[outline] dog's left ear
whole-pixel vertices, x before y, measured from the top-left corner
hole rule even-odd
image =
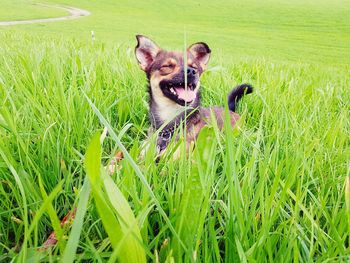
[[[155,58],[161,49],[150,39],[146,37],[141,35],[137,35],[136,38],[138,43],[135,49],[135,54],[141,68],[145,71],[147,71],[148,67],[152,64]]]
[[[193,44],[187,49],[195,58],[200,64],[203,69],[205,69],[207,64],[209,60],[211,51],[209,47],[206,43],[202,42],[198,42],[198,43]]]

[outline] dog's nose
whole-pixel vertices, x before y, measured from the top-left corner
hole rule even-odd
[[[196,70],[194,68],[190,67],[187,68],[187,73],[188,77],[191,77],[196,75]]]

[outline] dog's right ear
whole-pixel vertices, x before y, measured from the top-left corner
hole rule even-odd
[[[144,36],[140,35],[136,35],[136,40],[137,38],[138,43],[135,49],[135,54],[140,66],[142,70],[147,71],[148,67],[150,66],[161,49],[150,39]]]

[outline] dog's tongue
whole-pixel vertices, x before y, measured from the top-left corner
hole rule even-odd
[[[185,89],[182,87],[178,87],[180,88],[175,88],[177,94],[179,98],[185,101],[185,102],[189,102],[193,101],[196,97],[196,92],[190,89]]]

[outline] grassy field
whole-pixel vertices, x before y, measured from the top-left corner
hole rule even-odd
[[[126,0],[115,1],[111,0],[95,1],[73,0],[50,0],[46,3],[59,3],[84,8],[92,12],[91,16],[78,20],[56,23],[30,25],[15,27],[1,28],[2,31],[48,36],[74,37],[88,41],[92,30],[96,32],[96,38],[106,43],[134,46],[134,35],[140,33],[153,37],[165,46],[171,48],[180,48],[183,44],[184,33],[186,29],[188,41],[205,41],[212,47],[214,54],[222,53],[233,60],[250,58],[254,59],[268,57],[277,61],[312,62],[336,65],[350,63],[350,16],[350,3],[345,0],[326,0],[314,1],[294,0],[290,3],[275,0],[259,1],[250,0],[246,1],[228,1],[224,0],[195,2],[182,0],[171,1],[165,5],[155,0],[146,1]]]
[[[47,1],[45,2],[67,4],[91,11],[93,15],[76,20],[55,23],[0,27],[0,261],[69,262],[77,261],[162,262],[329,262],[350,260],[350,33],[350,5],[346,0],[313,2],[294,0],[290,3],[247,1],[202,1],[198,3],[179,1],[164,4],[159,1],[75,1]],[[207,41],[213,52],[209,67],[202,79],[203,105],[224,105],[228,91],[238,83],[248,82],[255,86],[255,93],[246,97],[237,110],[243,117],[239,128],[222,132],[211,126],[201,134],[194,152],[174,162],[169,155],[155,163],[151,151],[143,161],[138,157],[148,129],[148,101],[145,76],[138,67],[133,52],[136,32],[149,35],[163,47],[180,49],[195,41]],[[124,151],[124,157],[113,176],[107,176],[100,167],[107,165],[115,153]],[[40,249],[54,229],[59,243],[45,250]],[[61,227],[60,220],[73,209],[77,208],[75,219]],[[23,11],[27,2],[16,1],[21,7],[14,19],[30,17]],[[100,146],[100,134],[106,126],[110,133]],[[96,41],[91,41],[91,30],[95,31]],[[2,8],[0,19],[8,20]]]
[[[41,5],[37,5],[35,1],[19,0],[14,1],[12,0],[1,0],[0,21],[28,20],[31,19],[39,19],[55,17],[66,16],[68,13],[62,9],[49,7]]]

